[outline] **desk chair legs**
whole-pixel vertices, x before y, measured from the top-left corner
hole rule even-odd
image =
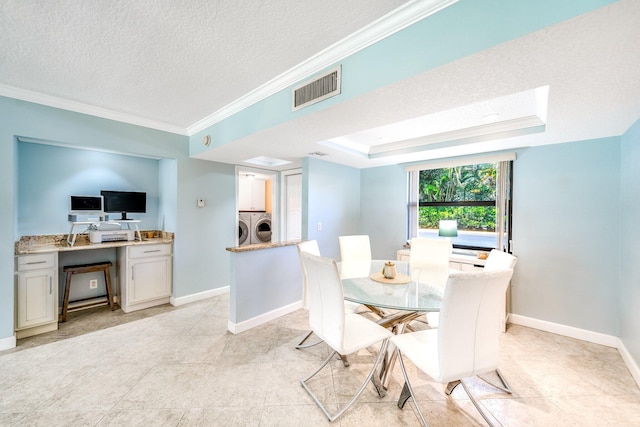
[[[307,382],[322,370],[331,360],[338,353],[334,351],[327,357],[321,365],[312,375],[301,381],[301,384],[331,422],[332,422],[342,415],[357,399],[362,393],[370,381],[372,381],[378,394],[383,393],[382,396],[384,396],[384,390],[376,384],[377,379],[374,379],[376,369],[384,356],[385,356],[388,342],[388,339],[385,339],[382,344],[375,362],[374,363],[371,370],[360,387],[347,404],[340,409],[334,414],[330,414],[323,404],[319,400],[317,396],[313,393],[307,384]]]

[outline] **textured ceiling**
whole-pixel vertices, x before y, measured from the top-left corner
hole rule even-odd
[[[199,158],[242,165],[250,157],[265,156],[286,159],[293,163],[276,169],[289,169],[312,152],[321,151],[329,154],[323,159],[359,168],[522,147],[620,135],[640,116],[640,48],[640,0],[621,0],[613,4],[450,63],[383,88],[202,153]],[[402,0],[247,1],[171,0],[57,0],[0,0],[0,95],[12,96],[13,91],[66,100],[147,121],[149,126],[185,134],[186,129],[333,44],[406,3]],[[323,145],[326,140],[366,134],[376,137],[372,129],[546,86],[550,88],[545,132],[458,145],[426,147],[421,152],[370,159]]]
[[[0,0],[0,85],[26,90],[82,103],[184,129],[401,5],[406,0],[334,0],[312,1],[287,0],[269,1],[243,0],[92,0],[88,1],[70,0]]]
[[[321,159],[360,168],[436,159],[447,157],[622,135],[640,116],[640,47],[640,0],[622,0],[608,6],[513,40],[347,101],[309,116],[251,135],[228,146],[222,146],[204,153],[200,157],[225,162],[238,163],[249,154],[266,155],[295,162],[317,151],[327,153]],[[515,136],[506,135],[502,138],[445,147],[424,146],[422,151],[373,159],[348,153],[322,144],[326,140],[347,136],[399,122],[549,85],[547,121],[544,132]]]

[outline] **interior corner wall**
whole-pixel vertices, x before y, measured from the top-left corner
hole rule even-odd
[[[614,336],[618,336],[618,268],[620,256],[620,237],[615,224],[619,223],[620,183],[620,137],[601,139],[535,147],[519,150],[514,165],[513,192],[513,252],[518,258],[511,289],[511,311],[515,314]]]
[[[305,158],[303,162],[303,239],[317,240],[322,255],[339,260],[340,256],[338,236],[343,235],[359,234],[361,230],[360,223],[360,170],[314,158]]]
[[[640,119],[621,137],[621,219],[620,224],[621,244],[620,248],[621,256],[620,278],[619,293],[620,339],[637,364],[640,365],[640,264],[637,260],[640,260],[640,227],[638,223],[638,212],[640,212],[640,171],[637,166],[640,162]]]
[[[370,236],[372,253],[372,257],[376,259],[396,260],[396,250],[402,249],[402,245],[406,243],[407,237],[407,174],[402,166],[398,165],[361,169],[361,206],[366,207],[361,211],[360,224],[360,232]]]
[[[0,200],[4,201],[0,206],[0,345],[0,349],[5,347],[1,344],[13,340],[14,332],[14,238],[17,232],[17,225],[15,221],[17,214],[17,179],[16,175],[17,161],[17,143],[10,130],[11,115],[4,114],[0,97]]]

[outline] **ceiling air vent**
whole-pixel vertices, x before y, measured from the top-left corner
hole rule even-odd
[[[341,66],[338,67],[319,77],[314,77],[314,79],[306,82],[298,86],[293,89],[293,111],[313,104],[341,93]]]

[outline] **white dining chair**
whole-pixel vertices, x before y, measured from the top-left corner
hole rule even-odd
[[[498,269],[508,268],[513,270],[517,262],[517,257],[506,252],[495,249],[492,249],[489,254],[485,263],[484,268],[485,271],[490,271]],[[506,332],[506,315],[507,311],[506,307],[506,303],[508,296],[508,287],[505,291],[505,295],[502,301],[502,305],[500,309],[502,314],[500,325],[500,329],[502,332]]]
[[[303,276],[303,306],[305,310],[309,310],[309,300],[308,283],[307,272],[300,256],[302,252],[310,253],[314,255],[320,256],[320,252],[318,244],[316,240],[310,240],[308,241],[303,241],[297,244],[297,249],[301,264],[301,268]],[[321,340],[310,344],[304,344],[309,337],[313,334],[313,331],[309,331],[300,342],[296,346],[297,349],[312,347],[322,342]]]
[[[438,328],[392,336],[391,343],[395,345],[405,383],[398,402],[398,407],[402,408],[411,396],[423,425],[427,425],[408,377],[404,359],[408,359],[419,369],[436,381],[447,384],[445,391],[448,396],[457,385],[461,384],[474,405],[489,425],[493,425],[489,417],[483,410],[465,383],[466,378],[497,371],[499,358],[499,309],[500,303],[513,272],[510,268],[504,270],[463,272],[452,273],[445,287],[440,316],[440,323]]]
[[[484,271],[490,271],[498,269],[502,269],[506,268],[510,269],[514,269],[517,262],[517,258],[513,255],[506,252],[495,249],[492,249],[489,254],[486,260],[484,267]]]
[[[447,239],[423,238],[413,238],[410,242],[411,249],[409,262],[412,280],[438,288],[443,288],[447,281],[449,273],[449,264],[452,247],[451,241]]]
[[[370,244],[370,240],[368,235],[349,235],[347,236],[339,236],[339,244],[341,256],[341,278],[362,277],[369,275],[368,269],[372,258]],[[369,312],[364,306],[353,302],[345,301],[345,306],[348,311],[357,312]],[[382,314],[378,311],[377,316]]]
[[[411,249],[410,254],[410,268],[412,280],[417,282],[422,283],[442,291],[447,282],[449,274],[449,266],[450,256],[452,252],[452,245],[450,239],[420,238],[413,238],[410,242]],[[438,317],[438,312],[428,312],[426,315],[426,321],[432,327],[437,327]]]
[[[370,244],[370,240],[368,235],[350,235],[348,236],[339,236],[339,243],[341,258],[341,262],[358,261],[370,261],[372,258]]]
[[[303,241],[297,244],[298,256],[303,252],[309,253],[320,257],[320,252],[318,244],[316,240],[310,240],[308,241]],[[303,305],[304,309],[309,310],[309,304],[308,278],[305,266],[300,257],[301,264],[301,268],[303,275]],[[313,333],[311,329],[295,347],[297,349],[302,349],[312,347],[321,343],[323,340],[318,340],[310,344],[304,344]],[[345,311],[352,313],[357,313],[362,305],[349,301],[344,301]],[[341,354],[340,356],[345,366],[349,366],[349,362],[346,356]],[[369,266],[369,262],[367,262],[367,273]]]
[[[389,330],[362,316],[352,313],[345,312],[343,291],[340,276],[335,260],[321,257],[309,253],[301,252],[300,256],[307,272],[309,295],[309,323],[313,332],[317,335],[332,349],[331,353],[313,374],[301,381],[302,385],[330,421],[334,421],[348,409],[362,393],[370,380],[374,379],[374,384],[379,395],[384,397],[384,390],[374,376],[377,367],[385,354],[388,340],[393,335]],[[348,355],[375,345],[381,342],[377,357],[369,373],[360,387],[345,405],[332,415],[320,401],[316,394],[310,388],[309,381],[325,367],[336,354]]]

